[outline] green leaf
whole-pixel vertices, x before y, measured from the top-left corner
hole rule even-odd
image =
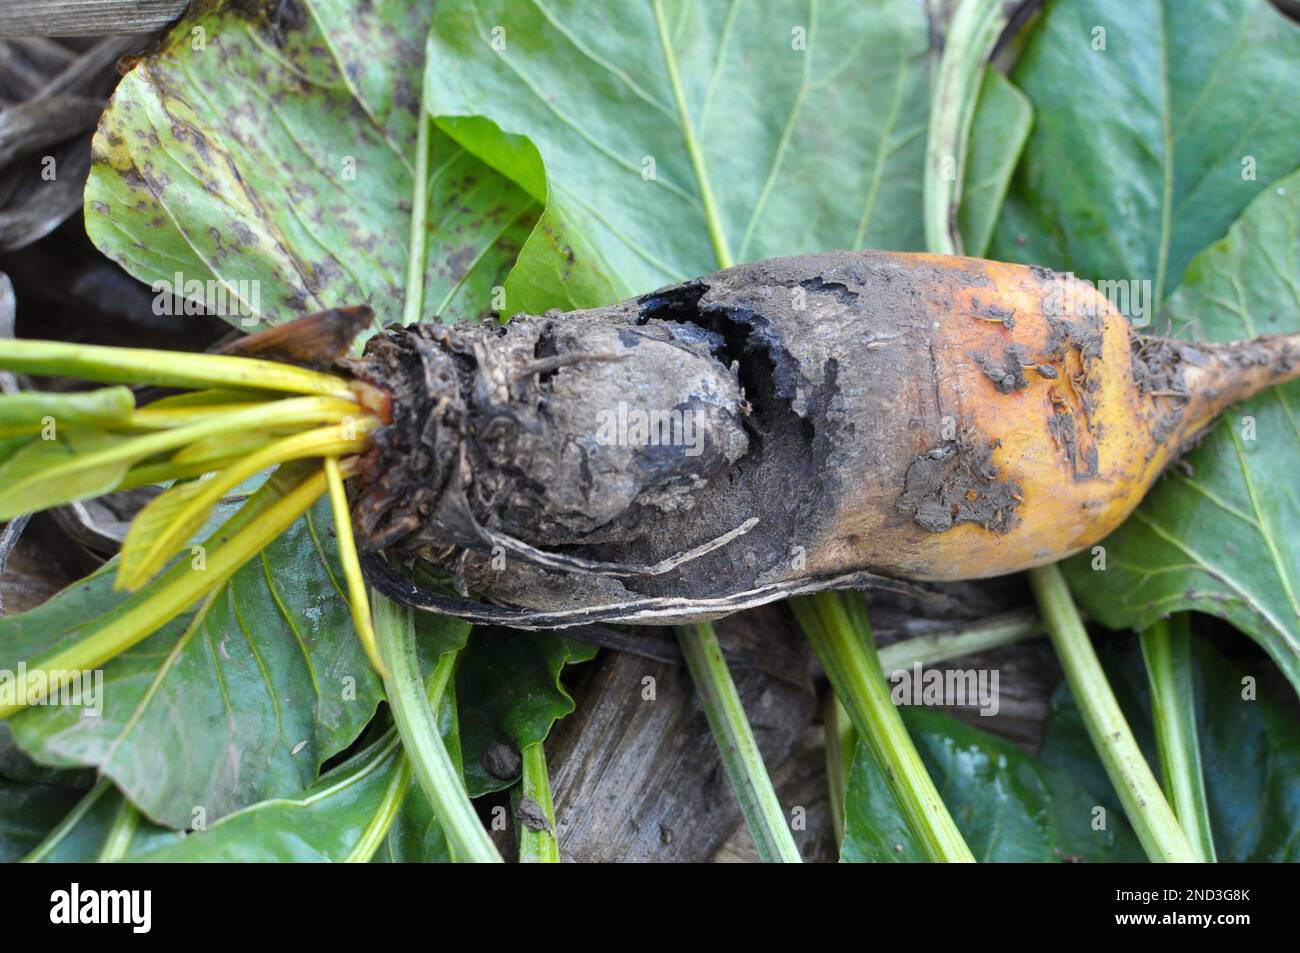
[[[94,784],[93,772],[85,771],[70,771],[51,768],[38,764],[22,751],[12,737],[12,731],[8,722],[3,720],[0,724],[0,781],[34,782],[83,789],[88,788]]]
[[[972,125],[958,220],[965,254],[981,258],[987,249],[1013,174],[1032,125],[1033,111],[1028,99],[1008,80],[993,69],[986,69]]]
[[[29,862],[82,863],[94,862],[101,858],[117,819],[127,804],[121,793],[108,780],[102,780],[88,791],[76,793],[83,796],[71,804],[38,844],[33,844],[23,858]],[[152,823],[144,818],[139,818],[132,834],[128,852],[149,850],[180,839],[181,833]]]
[[[1295,832],[1300,829],[1300,730],[1294,714],[1294,699],[1289,697],[1279,680],[1267,678],[1266,662],[1252,652],[1229,655],[1208,639],[1194,638],[1197,726],[1216,853],[1220,862],[1300,862],[1300,847]],[[1116,817],[1119,809],[1104,772],[1093,751],[1067,686],[1062,683],[1052,697],[1041,755],[1043,761],[1069,774]],[[1130,723],[1151,763],[1157,763],[1147,686],[1137,638],[1117,636],[1097,646],[1112,685]]]
[[[0,862],[7,863],[19,860],[35,847],[85,793],[81,790],[56,784],[22,781],[0,778]]]
[[[76,499],[84,499],[108,493],[117,488],[131,466],[151,453],[148,449],[137,449],[141,439],[135,435],[114,434],[99,430],[70,429],[63,431],[54,440],[34,439],[27,442],[0,463],[0,521],[22,514],[35,512]]]
[[[496,0],[441,2],[435,14],[427,79],[431,109],[449,136],[547,203],[546,216],[531,237],[507,285],[510,310],[602,304],[712,270],[720,264],[837,247],[921,248],[921,177],[928,104],[930,37],[924,6],[908,0],[770,3],[758,15],[729,0],[673,0],[605,5],[598,10],[576,0],[541,0],[527,4]],[[669,62],[680,79],[680,98]]]
[[[596,655],[597,647],[548,633],[475,626],[457,673],[457,695],[460,702],[460,737],[464,752],[464,770],[467,787],[472,798],[507,787],[517,779],[517,775],[503,778],[490,774],[484,764],[484,755],[493,744],[504,744],[519,752],[525,745],[543,742],[554,722],[574,711],[574,701],[559,681],[564,665],[588,661]]]
[[[191,833],[182,840],[133,851],[129,860],[148,862],[304,862],[333,861],[450,862],[450,856],[442,830],[402,758],[400,742],[394,730],[389,730],[348,760],[327,773],[298,797],[267,800],[229,815],[207,829]],[[445,696],[440,711],[452,713],[448,724],[454,733],[454,708]],[[390,824],[382,842],[375,848],[372,840]]]
[[[23,436],[0,437],[0,461],[6,461],[18,451],[34,442],[40,438],[29,435],[21,435]]]
[[[208,823],[244,806],[273,797],[295,795],[316,780],[321,763],[351,744],[372,716],[382,693],[353,629],[334,550],[328,504],[322,501],[219,589],[205,615],[183,615],[103,667],[102,714],[78,706],[34,706],[11,719],[14,736],[27,752],[44,764],[63,767],[92,766],[114,781],[150,819],[177,829],[192,826],[199,808]],[[19,661],[42,656],[72,638],[91,619],[112,609],[125,595],[112,592],[113,562],[34,610],[0,620],[0,667],[16,672]]]
[[[1035,106],[1036,122],[992,244],[992,258],[1045,265],[1090,280],[1148,280],[1153,311],[1176,286],[1194,255],[1221,236],[1257,193],[1295,167],[1300,121],[1300,29],[1264,0],[1204,0],[1190,16],[1182,5],[1158,0],[1076,0],[1051,4],[1031,36],[1011,77]]]
[[[977,860],[1010,862],[1095,861],[1138,861],[1144,855],[1121,813],[1113,812],[1107,831],[1092,830],[1094,798],[1066,773],[1039,762],[1014,745],[934,710],[903,708],[904,719],[929,772]],[[851,862],[925,861],[925,854],[912,836],[867,748],[859,741],[850,774],[846,802],[846,829],[840,859]]]
[[[1296,473],[1300,471],[1300,381],[1274,388],[1232,409],[1185,459],[1190,470],[1171,467],[1131,518],[1105,541],[1106,571],[1093,572],[1089,553],[1067,562],[1066,573],[1079,600],[1095,620],[1113,628],[1144,628],[1163,615],[1188,608],[1222,617],[1260,642],[1300,692],[1300,536],[1300,497],[1296,490]],[[1171,298],[1167,308],[1174,335],[1219,341],[1247,338],[1259,334],[1300,331],[1300,293],[1295,262],[1300,261],[1300,175],[1299,171],[1261,193],[1227,235],[1193,260],[1182,286]]]
[[[392,823],[374,858],[402,862],[445,862],[450,860],[441,830],[401,762],[401,748],[395,733],[391,730],[322,777],[298,797],[265,800],[232,813],[206,828],[184,835],[141,819],[125,860],[149,862],[299,862],[363,860],[386,823]],[[59,862],[95,860],[123,801],[119,792],[105,783],[76,804],[64,830],[51,834],[42,845],[42,860]],[[51,798],[51,806],[65,806],[66,799]]]
[[[391,728],[296,797],[265,800],[234,813],[156,853],[149,845],[132,852],[131,860],[227,862],[348,861],[447,862],[451,859],[444,834],[418,784],[413,783],[409,765],[404,765],[397,732]],[[432,662],[443,652],[460,650],[465,643],[470,626],[453,619],[422,614],[416,617],[417,638]],[[438,709],[440,729],[454,761],[460,757],[454,693],[444,690]]]
[[[143,281],[213,282],[226,301],[223,317],[246,330],[328,307],[368,302],[381,323],[399,319],[404,295],[421,75],[431,4],[378,0],[361,7],[344,0],[310,0],[278,7],[233,2],[195,5],[196,14],[178,24],[155,53],[125,75],[99,125],[86,195],[87,231],[99,248]],[[490,288],[499,284],[538,214],[530,198],[442,135],[434,136],[429,184],[425,317],[474,317],[490,308]]]
[[[129,860],[148,862],[302,862],[341,861],[354,858],[357,851],[374,835],[392,801],[400,796],[403,779],[400,769],[400,747],[395,733],[391,731],[307,788],[300,796],[263,801],[226,816],[208,828],[152,850],[132,851]]]
[[[125,421],[135,408],[134,396],[128,387],[104,388],[87,392],[65,393],[28,392],[0,395],[0,437],[9,437],[19,434],[37,434],[45,427],[47,418],[58,426],[73,425],[87,425],[101,427]]]
[[[318,780],[298,797],[268,799],[235,812],[207,827],[184,836],[140,819],[127,859],[154,862],[263,862],[364,860],[374,850],[374,859],[404,862],[444,862],[450,859],[444,836],[425,799],[401,760],[400,742],[394,730],[376,731],[376,739]],[[122,799],[105,781],[82,800],[60,830],[42,845],[45,861],[93,861],[99,854]],[[463,646],[469,627],[454,620],[424,616],[417,628],[423,649],[453,651]],[[444,692],[439,711],[444,738],[455,759],[459,757],[455,704],[450,692]]]

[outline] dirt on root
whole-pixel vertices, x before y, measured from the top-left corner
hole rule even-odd
[[[898,511],[929,532],[943,532],[961,523],[972,523],[1001,534],[1009,531],[1018,521],[1016,508],[1021,500],[1021,489],[1017,483],[999,480],[997,467],[992,464],[991,456],[998,443],[980,447],[971,431],[962,430],[957,438],[931,450],[914,461],[907,471],[904,492],[896,504]]]
[[[1197,349],[1163,338],[1134,335],[1131,342],[1132,359],[1131,374],[1139,392],[1151,399],[1147,423],[1155,442],[1161,444],[1179,427],[1190,399],[1190,394],[1184,381],[1184,370],[1188,363],[1205,364],[1205,358]]]

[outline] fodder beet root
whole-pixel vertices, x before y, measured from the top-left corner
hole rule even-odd
[[[353,373],[391,395],[391,413],[354,485],[354,523],[367,547],[417,555],[499,608],[458,606],[462,613],[524,625],[564,625],[603,620],[652,621],[723,613],[795,592],[892,580],[955,580],[1001,575],[1057,560],[1103,539],[1133,510],[1161,471],[1229,404],[1299,373],[1300,341],[1295,334],[1214,347],[1139,335],[1092,287],[1039,267],[919,254],[839,251],[742,265],[601,309],[516,317],[508,324],[396,327],[372,341]],[[373,556],[367,571],[389,593],[443,610],[456,604],[414,587]]]

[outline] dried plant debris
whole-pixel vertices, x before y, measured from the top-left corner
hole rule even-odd
[[[138,37],[107,37],[79,55],[49,40],[0,40],[0,182],[0,252],[23,248],[48,234],[81,208],[83,188],[90,168],[90,136],[117,77],[116,64],[127,52],[143,50],[151,40]]]

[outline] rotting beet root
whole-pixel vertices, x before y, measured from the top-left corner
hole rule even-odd
[[[367,576],[386,593],[415,605],[518,626],[564,626],[604,620],[658,622],[717,615],[799,592],[902,580],[955,580],[1001,575],[1057,560],[1103,539],[1131,512],[1159,474],[1227,405],[1300,374],[1300,335],[1201,346],[1137,334],[1092,286],[1043,268],[921,254],[834,252],[745,264],[601,309],[516,317],[508,324],[395,327],[371,341],[352,373],[391,396],[391,413],[353,482],[354,524],[366,548],[421,557],[489,603],[462,602],[418,588],[376,555],[366,558]]]

